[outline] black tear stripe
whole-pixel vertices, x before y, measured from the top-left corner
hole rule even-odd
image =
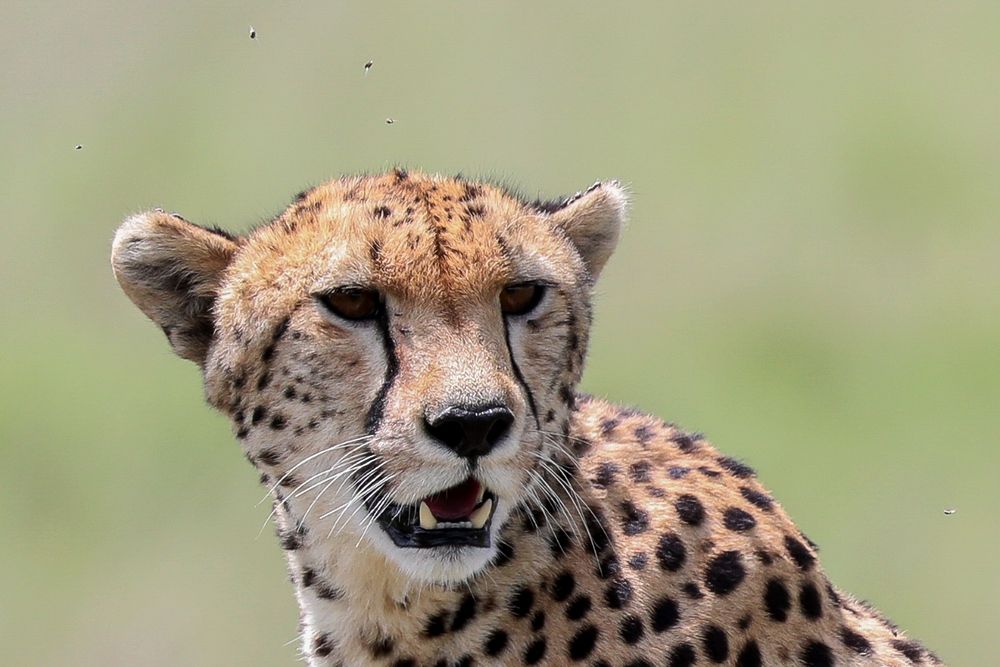
[[[373,435],[378,429],[383,418],[386,400],[399,371],[399,365],[395,350],[395,345],[390,332],[388,311],[383,306],[375,320],[383,345],[387,366],[385,378],[369,410],[365,424],[365,430],[368,435]]]
[[[541,427],[533,394],[522,373],[516,361],[510,341],[509,325],[505,316],[503,319],[504,328],[505,342],[511,363],[513,372],[519,384],[521,385],[525,392],[529,406],[536,422],[536,426],[540,431]]]

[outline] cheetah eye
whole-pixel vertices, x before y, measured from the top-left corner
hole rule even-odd
[[[341,318],[351,321],[361,321],[374,319],[379,313],[381,309],[381,301],[377,291],[363,288],[351,287],[334,290],[327,293],[315,295],[315,299],[328,311]]]
[[[540,302],[546,289],[542,285],[529,283],[506,286],[500,293],[500,302],[502,314],[515,316],[526,314],[533,310]]]

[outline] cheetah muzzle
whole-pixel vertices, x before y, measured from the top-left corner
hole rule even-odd
[[[303,192],[277,218],[241,236],[199,226],[159,209],[129,217],[116,232],[111,263],[124,292],[162,329],[175,353],[199,365],[208,402],[227,416],[241,447],[273,499],[273,514],[300,610],[301,651],[312,667],[451,667],[532,665],[606,667],[690,667],[694,665],[836,667],[933,665],[941,661],[875,610],[832,585],[820,565],[817,550],[745,464],[722,454],[707,440],[663,420],[577,392],[588,344],[594,285],[617,243],[627,209],[626,191],[616,182],[600,182],[573,196],[550,202],[529,201],[489,183],[399,171],[335,180]]]

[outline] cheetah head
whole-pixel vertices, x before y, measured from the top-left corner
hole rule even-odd
[[[235,433],[273,494],[284,541],[334,559],[347,550],[377,552],[409,578],[430,582],[459,582],[486,568],[497,553],[498,533],[514,509],[544,502],[547,491],[538,470],[553,465],[566,434],[587,343],[592,286],[618,240],[627,201],[618,183],[604,183],[556,204],[530,204],[495,186],[397,171],[388,175],[337,180],[305,192],[277,219],[239,238],[158,210],[127,218],[116,234],[111,264],[124,291],[164,332],[176,353],[201,367],[208,402],[231,418]]]

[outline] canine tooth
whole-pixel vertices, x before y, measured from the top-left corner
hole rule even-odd
[[[474,529],[482,529],[485,525],[491,514],[493,503],[492,499],[488,499],[470,515],[469,519]]]
[[[419,523],[421,528],[427,530],[431,530],[436,528],[438,523],[436,519],[427,504],[422,501],[419,507]]]
[[[482,502],[485,495],[486,490],[484,486],[480,485],[480,486],[476,502],[477,505]]]

